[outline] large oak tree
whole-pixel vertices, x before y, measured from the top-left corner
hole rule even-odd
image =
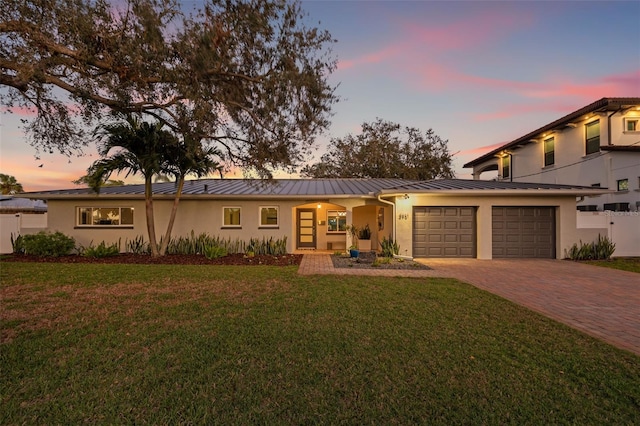
[[[305,17],[299,3],[280,0],[208,0],[201,9],[186,12],[178,2],[171,0],[130,0],[109,2],[104,0],[3,0],[0,13],[0,101],[7,107],[26,107],[35,111],[37,116],[27,122],[25,129],[32,145],[40,150],[72,154],[89,142],[84,130],[95,127],[110,112],[135,113],[157,120],[182,137],[214,144],[231,164],[267,177],[274,168],[294,169],[306,155],[316,135],[327,127],[332,104],[338,100],[327,78],[336,67],[328,47],[333,41],[328,32],[304,24]]]
[[[362,123],[362,132],[356,135],[350,134],[342,138],[333,138],[318,163],[306,166],[300,171],[303,176],[318,178],[397,178],[417,180],[429,180],[439,178],[453,178],[454,174],[451,164],[452,158],[447,146],[447,142],[430,129],[423,133],[417,128],[405,127],[393,122],[377,119],[374,123]]]

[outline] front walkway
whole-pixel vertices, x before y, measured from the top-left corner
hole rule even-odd
[[[305,254],[298,273],[303,275],[324,274],[425,277],[449,277],[458,279],[517,303],[612,344],[640,355],[640,274],[561,260],[524,259],[502,260],[452,259],[420,259],[433,270],[371,270],[334,268],[328,253],[313,254]]]

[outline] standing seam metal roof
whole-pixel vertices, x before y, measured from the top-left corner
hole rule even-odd
[[[581,186],[536,183],[450,179],[423,181],[414,181],[398,179],[280,179],[269,181],[234,179],[202,179],[184,182],[183,195],[205,195],[243,197],[321,197],[342,196],[373,197],[383,193],[392,193],[434,191],[457,191],[534,190],[551,190],[572,191],[594,190],[594,188]],[[91,189],[81,189],[59,190],[19,194],[19,198],[39,198],[43,199],[85,196],[97,196]],[[102,188],[100,194],[106,198],[110,196],[129,196],[140,197],[144,196],[144,184]],[[175,194],[175,182],[153,184],[153,194],[170,196]]]

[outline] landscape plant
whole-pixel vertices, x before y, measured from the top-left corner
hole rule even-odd
[[[59,231],[53,233],[45,231],[41,231],[36,234],[27,234],[21,236],[21,241],[18,245],[18,249],[22,250],[23,254],[38,256],[42,257],[51,256],[56,257],[70,254],[75,248],[75,240],[71,237],[67,236]],[[14,251],[17,246],[14,243]]]
[[[209,246],[204,249],[204,254],[207,259],[215,259],[226,256],[228,254],[225,248],[220,246],[212,245],[213,246]]]
[[[565,256],[574,261],[585,260],[609,260],[615,251],[615,244],[606,236],[602,237],[599,233],[598,240],[590,243],[583,243],[581,240],[579,244],[575,244],[567,251],[565,251]]]
[[[393,238],[384,236],[380,242],[381,250],[381,256],[389,258],[399,254],[400,247],[398,243],[393,240]]]
[[[120,254],[120,242],[113,243],[108,246],[105,241],[103,241],[95,247],[92,242],[86,247],[82,246],[77,249],[80,255],[87,257],[99,258],[110,257]]]
[[[12,232],[10,236],[10,240],[12,247],[12,253],[17,254],[24,254],[24,243],[23,236],[19,234],[18,234],[14,237],[13,233]]]

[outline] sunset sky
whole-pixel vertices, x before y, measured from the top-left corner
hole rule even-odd
[[[448,139],[457,177],[470,179],[470,169],[461,169],[464,163],[492,149],[527,133],[600,98],[640,96],[640,1],[572,2],[492,2],[306,1],[302,5],[309,15],[308,23],[328,30],[339,41],[332,46],[338,60],[338,69],[330,78],[342,99],[335,107],[331,127],[326,137],[318,140],[318,158],[329,138],[359,132],[361,123],[373,121],[378,117],[425,130],[431,128],[444,139]],[[88,148],[86,157],[74,158],[48,154],[35,159],[35,150],[27,144],[20,128],[20,119],[29,118],[18,113],[0,115],[0,172],[15,176],[27,191],[73,188],[71,181],[83,175],[88,165],[98,157]]]

